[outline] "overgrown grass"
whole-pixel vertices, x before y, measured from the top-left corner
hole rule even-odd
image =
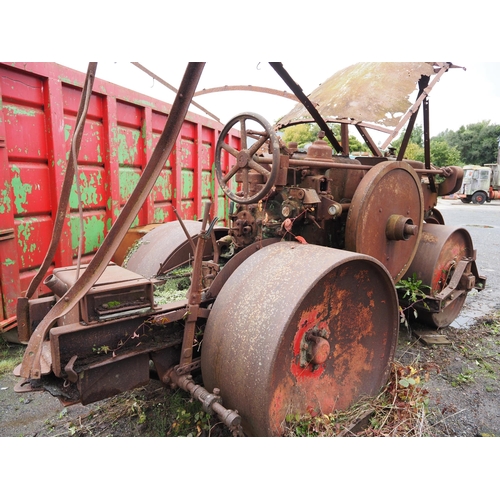
[[[11,373],[17,365],[21,363],[25,347],[20,345],[15,344],[11,344],[4,340],[0,334],[0,375],[3,375],[7,373]]]
[[[180,300],[186,299],[188,289],[189,289],[191,281],[192,267],[190,266],[183,266],[172,271],[167,275],[163,277],[166,280],[161,284],[157,285],[154,292],[155,302],[160,305]]]
[[[229,431],[214,417],[204,412],[200,403],[192,399],[188,394],[181,390],[172,391],[159,384],[138,389],[108,399],[97,404],[86,416],[62,425],[52,421],[46,423],[51,436],[76,436],[109,437],[113,436],[170,437],[186,436],[191,437],[230,436]]]
[[[466,360],[469,366],[453,379],[451,383],[454,387],[474,382],[477,376],[496,380],[500,371],[500,312],[497,313],[483,320],[473,331],[473,333],[466,332],[460,336],[460,342],[452,344],[454,351]]]
[[[429,372],[417,366],[404,366],[399,363],[393,363],[389,381],[376,398],[365,398],[344,411],[336,411],[327,415],[308,416],[300,415],[289,415],[285,421],[286,430],[285,435],[289,437],[298,437],[369,436],[428,436],[433,435],[427,421],[426,416],[429,399],[427,390],[422,387],[422,382],[429,378]]]

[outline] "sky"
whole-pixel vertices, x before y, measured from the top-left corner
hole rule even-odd
[[[493,124],[500,124],[500,62],[479,62],[455,60],[451,62],[466,69],[454,68],[444,74],[432,90],[429,97],[430,121],[430,132],[433,137],[446,129],[457,130],[462,126],[488,119]],[[227,91],[199,96],[194,100],[219,118],[224,124],[237,114],[248,111],[258,113],[272,124],[295,106],[295,102],[282,97],[252,92]],[[206,63],[198,88],[203,89],[226,85],[251,85],[269,87],[273,89],[291,91],[267,62],[230,62],[223,60]],[[98,62],[96,76],[166,102],[173,102],[174,96],[173,92],[129,62]],[[321,58],[312,58],[306,63],[296,60],[283,63],[284,67],[307,95],[337,71],[359,61],[345,59],[327,63]],[[138,61],[145,67],[176,88],[180,84],[187,62],[177,60],[161,63],[157,61]],[[85,72],[89,63],[61,60],[60,64]],[[203,115],[202,111],[192,106],[190,110]]]
[[[252,0],[251,6],[229,0],[193,1],[189,3],[151,0],[88,0],[82,5],[61,0],[26,0],[22,2],[6,2],[2,9],[3,22],[0,43],[0,57],[5,61],[57,61],[85,72],[89,61],[99,61],[97,76],[167,102],[173,102],[173,94],[129,63],[116,61],[138,61],[175,87],[179,86],[186,61],[208,60],[200,85],[201,89],[221,85],[251,84],[289,90],[264,60],[280,60],[307,95],[338,70],[360,61],[451,61],[467,70],[453,70],[443,76],[430,95],[430,136],[448,129],[457,130],[460,126],[484,120],[500,124],[500,63],[496,17],[489,0],[475,0],[473,8],[459,9],[442,0],[421,0],[417,6],[397,0],[378,0],[374,2],[328,2],[319,8],[315,4],[299,3],[289,5],[267,0]],[[294,102],[283,98],[251,93],[224,92],[195,99],[225,122],[245,110],[259,113],[272,123],[293,108]]]

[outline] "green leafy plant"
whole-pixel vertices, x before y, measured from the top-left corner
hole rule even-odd
[[[422,280],[418,278],[416,273],[415,273],[409,278],[400,280],[395,286],[401,301],[406,304],[406,308],[400,307],[401,322],[408,326],[407,319],[407,313],[411,310],[415,318],[419,316],[414,304],[421,303],[424,308],[428,309],[428,305],[424,301],[430,288],[428,285],[423,284]]]
[[[202,409],[201,404],[197,401],[192,400],[185,403],[184,407],[177,409],[175,418],[170,428],[169,435],[176,436],[198,437],[209,434],[212,426],[210,414],[205,413]]]
[[[94,353],[99,354],[106,354],[111,350],[109,346],[105,345],[97,347],[95,346],[94,345],[92,349]]]
[[[471,370],[466,370],[458,374],[451,382],[452,387],[456,387],[474,382],[474,372]]]

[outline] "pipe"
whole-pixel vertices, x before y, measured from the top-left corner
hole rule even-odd
[[[62,297],[68,290],[69,286],[58,278],[58,277],[53,274],[47,276],[47,278],[42,283],[47,286],[57,297]]]

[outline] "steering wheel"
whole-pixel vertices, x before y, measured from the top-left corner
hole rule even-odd
[[[221,132],[216,145],[215,160],[215,169],[218,182],[225,194],[232,200],[241,204],[248,204],[255,203],[265,197],[274,185],[278,173],[280,162],[279,139],[269,123],[258,114],[248,112],[237,115],[228,122]],[[272,162],[270,170],[268,165],[259,163],[259,158],[254,156],[257,152],[269,139],[272,156]],[[249,174],[252,170],[263,176],[265,180],[263,187],[256,193],[250,194]],[[238,122],[240,126],[241,149],[239,150],[225,142],[229,132]],[[227,152],[236,159],[235,165],[231,167],[227,173],[222,172],[221,158],[222,150]],[[228,183],[241,169],[242,183],[239,191],[235,192],[229,188]],[[265,130],[261,131],[248,130],[247,122],[257,122]],[[249,144],[248,138],[252,136],[260,137],[253,144]]]

